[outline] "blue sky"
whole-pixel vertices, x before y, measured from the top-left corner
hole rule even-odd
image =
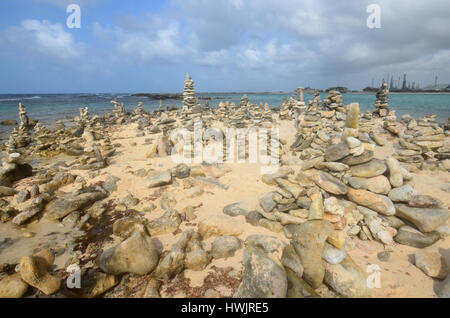
[[[299,86],[323,88],[338,85],[361,89],[370,84],[373,77],[376,84],[389,75],[395,75],[395,80],[405,72],[411,81],[427,85],[433,83],[435,74],[439,76],[439,81],[450,83],[450,2],[446,0],[413,1],[405,0],[351,0],[347,1],[301,0],[181,0],[150,1],[81,0],[1,0],[0,5],[0,93],[151,92],[178,92],[182,90],[185,73],[189,72],[196,82],[198,91],[289,91]],[[367,15],[366,8],[371,3],[379,3],[381,10],[381,29],[369,29],[366,24]],[[81,29],[68,29],[66,8],[71,2],[81,6]]]

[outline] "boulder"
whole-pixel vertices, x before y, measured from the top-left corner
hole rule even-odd
[[[386,196],[377,194],[364,190],[360,190],[354,189],[349,187],[347,195],[349,200],[355,203],[366,207],[387,216],[391,216],[395,214],[396,210],[394,205],[390,199]]]
[[[429,246],[437,242],[440,238],[440,234],[437,232],[422,233],[414,228],[405,225],[399,228],[397,234],[394,239],[399,244],[412,246],[418,248],[424,248]]]
[[[45,250],[40,253],[34,256],[23,256],[20,261],[20,274],[23,281],[32,286],[38,289],[47,295],[51,295],[55,293],[60,289],[61,283],[60,279],[50,274],[49,271],[54,261],[55,256],[50,250]]]
[[[88,193],[83,193],[75,196],[70,194],[52,201],[46,206],[44,211],[46,219],[53,220],[59,220],[63,218],[72,212],[86,208],[91,205],[97,201],[104,199],[107,196],[102,192],[92,192]]]
[[[410,207],[406,205],[402,204],[395,204],[396,212],[396,216],[412,223],[422,232],[431,232],[435,230],[441,225],[445,223],[450,217],[450,213],[447,209],[437,208],[418,208]]]
[[[211,252],[212,255],[214,259],[226,258],[234,256],[235,251],[241,248],[241,243],[239,239],[233,236],[220,236],[215,239],[212,245]]]
[[[448,269],[447,264],[443,256],[441,256],[438,252],[434,251],[430,251],[424,250],[425,251],[420,251],[414,254],[415,260],[415,265],[419,268],[428,276],[434,278],[440,279],[442,280],[446,278],[448,274]]]
[[[0,298],[20,298],[26,293],[28,289],[28,285],[22,280],[20,273],[16,273],[6,277],[0,280]]]
[[[101,269],[108,274],[117,275],[125,273],[132,273],[140,275],[145,275],[150,273],[154,270],[158,263],[159,257],[159,252],[152,239],[142,232],[137,232],[131,236],[131,237],[117,245],[103,252],[98,259],[98,264]]]
[[[347,145],[346,143],[342,142],[335,145],[333,145],[327,148],[325,154],[325,161],[332,162],[338,161],[338,160],[342,159],[350,154],[350,149]]]
[[[376,159],[372,159],[372,160],[366,163],[357,165],[351,166],[350,171],[353,177],[358,177],[369,178],[378,176],[384,174],[384,173],[387,169],[386,164],[381,160]]]

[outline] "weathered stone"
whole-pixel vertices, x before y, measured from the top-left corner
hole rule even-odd
[[[263,208],[265,212],[272,212],[276,206],[278,204],[273,200],[274,192],[270,192],[262,197],[259,202],[261,207]]]
[[[370,150],[365,150],[361,155],[355,156],[350,155],[340,160],[340,162],[350,166],[353,166],[369,162],[373,158],[374,154],[374,152]]]
[[[223,215],[219,216],[215,215],[203,220],[198,223],[198,231],[204,240],[205,239],[216,236],[223,236],[225,235],[238,236],[242,234],[242,227],[241,223],[232,218],[228,216]]]
[[[213,258],[217,259],[231,257],[234,255],[235,251],[241,248],[241,243],[239,239],[233,236],[220,236],[215,239],[212,245],[211,252]]]
[[[366,163],[358,165],[355,165],[350,168],[350,171],[353,177],[358,177],[369,178],[378,176],[383,174],[387,169],[386,165],[383,161],[376,159],[372,159],[372,160]]]
[[[354,298],[365,298],[371,296],[371,291],[368,286],[367,282],[367,278],[364,272],[354,262],[348,254],[341,263],[334,265],[325,263],[325,269],[324,282],[334,291],[343,297]]]
[[[304,188],[285,179],[279,178],[275,180],[279,186],[286,191],[287,191],[293,195],[295,199],[296,199],[302,195],[304,195],[306,191],[305,190]]]
[[[248,214],[248,211],[244,209],[239,206],[240,204],[238,201],[237,203],[233,203],[228,205],[223,208],[223,213],[230,216],[234,217],[242,215],[245,216]]]
[[[433,278],[437,278],[442,280],[446,278],[448,274],[447,264],[443,256],[441,256],[438,252],[434,251],[420,251],[414,254],[415,260],[415,265],[423,271],[427,275]]]
[[[83,193],[79,195],[74,196],[70,195],[51,201],[45,208],[45,217],[50,220],[58,220],[63,218],[67,215],[74,211],[79,210],[83,210],[97,201],[104,199],[107,196],[102,192],[92,192],[90,193]]]
[[[436,292],[439,298],[450,298],[450,275],[448,275],[446,279],[441,284],[438,288],[437,292]]]
[[[113,234],[120,237],[124,239],[126,239],[136,232],[141,231],[145,231],[145,227],[143,224],[143,220],[138,218],[126,217],[118,220],[114,222],[113,227]]]
[[[338,264],[346,257],[347,253],[346,253],[345,249],[339,249],[332,245],[328,243],[325,243],[324,250],[322,257],[327,263],[334,265]]]
[[[403,226],[398,229],[398,233],[395,237],[395,241],[400,244],[412,246],[418,248],[424,248],[429,246],[433,244],[439,240],[440,236],[438,232],[421,233],[421,232],[409,226]]]
[[[427,195],[414,195],[408,202],[408,206],[412,207],[421,208],[443,208],[444,204],[440,200]]]
[[[116,276],[107,274],[97,271],[90,271],[88,274],[83,276],[82,281],[82,288],[81,293],[82,297],[89,298],[94,298],[99,296],[103,294],[114,287],[119,284],[119,280]]]
[[[286,268],[287,279],[288,281],[288,286],[287,297],[290,298],[321,298],[314,290],[311,286],[310,286],[301,278],[293,271],[289,268]]]
[[[330,193],[338,195],[344,195],[348,192],[348,187],[344,184],[341,181],[330,174],[322,171],[318,171],[320,172],[310,174],[310,177],[316,184],[324,190]]]
[[[190,173],[190,168],[185,164],[179,164],[173,169],[172,174],[175,177],[181,179],[189,177]]]
[[[409,201],[417,194],[416,190],[411,187],[411,186],[407,184],[401,187],[392,189],[389,193],[388,195],[390,199],[394,202],[405,202],[405,203]]]
[[[397,159],[393,158],[394,157],[390,157],[386,159],[386,165],[388,166],[389,170],[389,180],[393,187],[396,188],[401,187],[403,184],[403,176],[400,164]]]
[[[367,190],[374,193],[387,195],[391,190],[391,186],[389,180],[384,176],[381,175],[376,177],[370,178],[366,178],[352,177],[348,179],[349,185],[355,189],[360,189]]]
[[[0,197],[14,196],[18,192],[12,188],[1,186],[0,187]]]
[[[287,279],[285,269],[273,260],[260,248],[249,246],[244,251],[244,272],[242,282],[234,296],[236,298],[285,298],[287,293]]]
[[[283,231],[283,226],[278,222],[266,219],[265,220],[264,218],[259,220],[259,225],[271,231],[277,233],[281,233],[279,232]]]
[[[154,270],[158,263],[159,257],[158,251],[152,239],[143,232],[137,232],[129,238],[121,243],[103,252],[100,256],[98,262],[99,267],[105,272],[110,274],[117,275],[125,273],[132,273],[140,275],[144,275],[148,274]]]
[[[318,288],[322,282],[324,277],[324,266],[322,258],[324,246],[326,240],[333,230],[332,224],[327,221],[321,220],[313,220],[298,226],[293,234],[293,239],[292,243],[298,255],[300,256],[302,264],[304,268],[303,279],[314,288]]]
[[[174,209],[170,209],[162,216],[152,221],[147,225],[147,229],[149,233],[153,236],[162,235],[175,232],[179,227],[182,221],[180,216],[177,211],[173,210]]]
[[[343,158],[349,155],[350,154],[350,150],[346,143],[341,143],[331,146],[326,149],[325,156],[325,160],[329,162],[333,162],[338,161]]]
[[[170,171],[165,171],[163,172],[155,173],[147,177],[145,180],[147,188],[153,188],[162,186],[167,185],[172,183],[172,177]]]
[[[292,245],[286,245],[283,250],[283,253],[281,258],[281,262],[286,270],[287,268],[291,269],[300,279],[303,275],[303,270],[304,272],[303,266],[301,262],[300,256],[298,255]]]
[[[347,195],[350,200],[360,205],[364,206],[380,213],[387,216],[395,215],[396,211],[395,207],[391,200],[386,196],[375,194],[371,192],[364,190],[360,190],[354,189],[349,187]]]
[[[450,217],[450,213],[447,209],[437,208],[418,208],[410,207],[406,205],[402,204],[395,204],[396,212],[396,216],[412,223],[422,232],[432,232],[441,225],[445,223]]]
[[[358,123],[359,119],[359,103],[353,103],[348,106],[347,107],[347,113],[345,127],[354,129],[358,129],[359,127]]]
[[[28,289],[28,285],[23,281],[19,273],[14,274],[6,277],[0,280],[0,299],[3,298],[20,298],[25,294]]]
[[[34,256],[22,256],[20,263],[20,274],[23,281],[32,286],[42,291],[44,294],[49,295],[56,293],[59,289],[61,284],[60,279],[52,275],[48,272],[53,264],[54,260],[54,254],[48,250],[44,250],[44,251]]]

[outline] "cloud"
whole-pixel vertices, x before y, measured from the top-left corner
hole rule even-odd
[[[11,27],[0,33],[0,38],[1,38],[12,47],[32,53],[38,53],[62,60],[69,60],[83,56],[85,49],[84,44],[75,41],[71,33],[65,31],[61,23],[53,24],[46,20],[41,21],[37,20],[25,20],[20,23],[20,26]]]

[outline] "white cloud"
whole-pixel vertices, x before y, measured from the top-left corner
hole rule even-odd
[[[23,20],[19,27],[11,27],[2,32],[0,36],[5,39],[5,41],[14,46],[18,49],[27,51],[33,53],[37,52],[51,57],[63,60],[68,60],[83,56],[85,49],[84,44],[75,41],[71,33],[65,31],[61,23],[53,24],[46,20],[41,21],[37,20]]]

